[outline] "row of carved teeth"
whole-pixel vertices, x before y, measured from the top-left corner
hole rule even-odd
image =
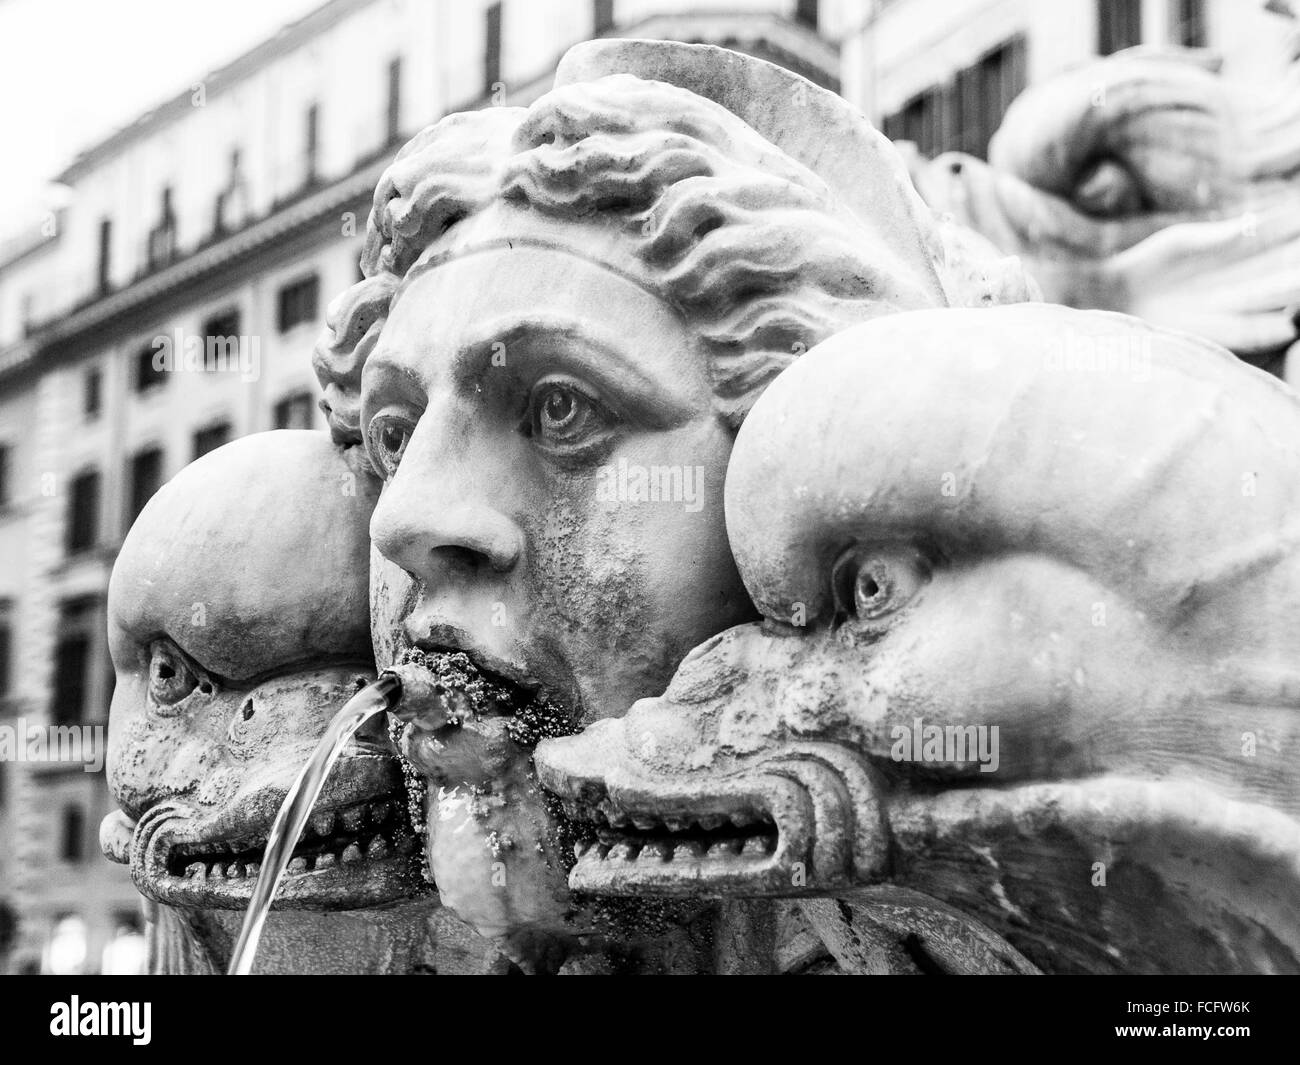
[[[293,856],[286,870],[291,875],[324,871],[339,866],[386,859],[394,854],[410,854],[416,846],[415,837],[408,833],[401,833],[391,840],[380,834],[368,839],[358,839],[348,843],[339,850]],[[223,879],[228,880],[255,878],[260,872],[260,861],[235,859],[231,861],[195,861],[188,864],[183,874],[186,879],[196,880]]]
[[[376,801],[339,810],[327,810],[314,813],[304,828],[303,839],[328,838],[336,833],[358,835],[367,829],[376,830],[387,823],[393,816],[396,808],[394,803],[387,799]]]
[[[367,829],[378,830],[392,818],[397,806],[387,798],[353,806],[341,810],[327,810],[314,813],[304,828],[302,839],[326,839],[337,833],[358,836]],[[227,858],[265,848],[266,834],[257,834],[223,840],[193,843],[184,845],[184,853],[202,858],[209,856],[223,856]]]
[[[565,814],[572,820],[592,821],[598,828],[604,826],[648,832],[664,831],[679,833],[696,831],[711,832],[728,825],[744,830],[754,826],[771,825],[773,820],[767,812],[748,810],[735,810],[724,813],[688,814],[631,813],[616,808],[606,800],[594,807],[584,805],[574,800],[564,802]]]
[[[646,841],[622,839],[615,842],[599,841],[587,841],[576,843],[574,847],[575,856],[579,858],[590,856],[602,861],[675,862],[691,863],[709,858],[720,859],[740,858],[761,859],[770,856],[776,848],[776,837],[773,833],[743,837],[721,837],[713,839],[691,839],[683,840],[657,839]]]

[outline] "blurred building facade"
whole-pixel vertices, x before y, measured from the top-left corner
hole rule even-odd
[[[105,626],[105,594],[115,555],[135,516],[158,487],[191,460],[237,436],[279,427],[324,427],[309,360],[328,299],[354,281],[372,191],[383,168],[408,136],[449,111],[527,102],[548,89],[558,57],[574,42],[600,35],[655,37],[722,44],[778,62],[837,90],[839,52],[829,40],[826,5],[788,0],[731,0],[719,5],[652,0],[333,0],[84,152],[56,180],[66,188],[66,202],[0,254],[0,724],[105,724],[112,687]],[[139,899],[123,867],[103,860],[98,848],[98,824],[112,808],[103,773],[85,773],[79,764],[0,761],[0,895],[22,918],[8,970],[109,972],[138,965]],[[216,358],[202,371],[154,369],[160,336],[181,347],[193,336]]]
[[[983,158],[1008,105],[1024,88],[1086,60],[1136,46],[1176,46],[1209,48],[1223,56],[1225,70],[1240,78],[1275,79],[1291,45],[1290,0],[862,0],[841,13],[841,92],[892,139],[914,142],[923,155],[931,158],[945,151],[962,151]]]
[[[1093,56],[1137,44],[1209,45],[1240,71],[1271,70],[1287,38],[1286,26],[1258,0],[732,0],[713,5],[698,0],[333,0],[81,154],[57,180],[67,189],[65,203],[0,253],[0,722],[104,724],[112,688],[103,603],[113,560],[131,521],[158,486],[194,458],[234,437],[277,427],[323,427],[309,357],[328,299],[354,280],[372,188],[405,138],[449,111],[529,101],[548,88],[556,61],[570,44],[596,35],[655,37],[722,44],[778,62],[844,95],[893,138],[911,140],[928,156],[953,148],[983,155],[1008,103],[1024,86]],[[85,774],[77,764],[0,762],[0,895],[22,918],[8,969],[90,972],[136,965],[139,901],[124,868],[101,859],[96,828],[111,806],[103,773]],[[159,373],[152,366],[158,337],[209,339],[234,369]]]

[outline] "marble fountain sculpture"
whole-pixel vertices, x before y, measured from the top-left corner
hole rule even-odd
[[[1013,102],[990,145],[988,163],[958,152],[914,165],[916,184],[930,205],[986,237],[1006,253],[1020,256],[1049,301],[1080,307],[1122,311],[1215,340],[1248,361],[1282,377],[1300,334],[1300,62],[1251,80],[1224,68],[1220,57],[1206,49],[1159,49],[1142,47],[1092,61],[1030,87]],[[1300,56],[1300,36],[1292,25],[1294,56]],[[1293,362],[1287,378],[1294,385],[1300,361]]]
[[[335,770],[277,898],[256,971],[491,972],[1007,972],[1300,969],[1296,773],[1287,767],[1297,694],[1287,663],[1299,412],[1290,391],[1210,344],[1117,316],[1044,305],[1017,260],[924,206],[897,151],[838,98],[777,67],[721,49],[662,42],[594,41],[568,52],[551,92],[532,105],[448,116],[408,143],[377,186],[358,283],[334,301],[316,358],[330,433],[266,433],[226,446],[185,470],[149,504],[124,546],[109,594],[116,687],[110,730],[110,783],[122,809],[104,823],[103,844],[151,901],[156,970],[222,970],[276,809],[334,711],[381,669],[403,680],[390,729],[362,729]],[[1105,342],[1130,353],[1132,374],[1079,377],[1062,369],[1062,351]],[[927,728],[972,729],[969,759],[932,751]]]

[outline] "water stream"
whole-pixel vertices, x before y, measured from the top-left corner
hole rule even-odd
[[[330,722],[316,749],[291,786],[270,831],[260,871],[228,969],[228,975],[246,975],[251,972],[263,928],[276,892],[298,841],[334,764],[353,735],[367,720],[393,706],[401,698],[402,682],[395,673],[386,672],[348,701]]]

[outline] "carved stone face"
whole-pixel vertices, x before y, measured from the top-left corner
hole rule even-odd
[[[364,374],[363,423],[370,426],[372,452],[391,476],[370,523],[375,545],[421,584],[399,617],[376,618],[377,627],[402,630],[409,645],[462,649],[488,672],[542,692],[577,711],[585,721],[620,713],[645,691],[660,690],[685,651],[710,633],[746,616],[750,608],[731,559],[722,520],[722,484],[733,435],[714,413],[705,362],[690,332],[667,304],[615,271],[563,251],[530,247],[470,254],[422,274],[399,297]],[[639,500],[618,473],[653,468],[681,472],[682,497],[660,501]]]
[[[573,868],[571,887],[614,894],[805,894],[886,882],[920,890],[974,913],[1046,969],[1290,970],[1300,964],[1300,927],[1286,908],[1300,869],[1300,786],[1280,753],[1296,738],[1295,693],[1287,694],[1291,589],[1298,570],[1290,541],[1277,535],[1295,512],[1296,398],[1210,346],[1121,317],[1030,307],[904,314],[846,332],[815,349],[768,388],[738,436],[727,486],[727,520],[743,578],[766,620],[718,635],[687,657],[663,697],[640,701],[624,716],[538,747],[538,777],[603,834]],[[1145,374],[1069,372],[1052,344],[1099,344],[1127,336],[1145,353]],[[1261,729],[1282,747],[1243,759],[1242,736]],[[1241,469],[1272,486],[1243,498]],[[1109,887],[1098,901],[1095,862]]]
[[[363,416],[374,461],[391,476],[370,524],[375,546],[405,574],[381,562],[374,587],[376,647],[396,657],[407,647],[464,650],[482,671],[560,704],[579,722],[620,713],[640,695],[662,689],[676,664],[693,644],[751,612],[728,549],[722,518],[722,485],[732,434],[713,410],[704,361],[689,330],[667,304],[617,272],[559,249],[527,247],[469,254],[423,273],[400,296],[364,372]],[[480,780],[461,751],[499,744],[504,720],[467,721],[413,757],[444,795],[443,808],[429,811],[430,862],[444,901],[490,936],[534,923],[559,927],[566,909],[565,870],[538,842],[550,821],[537,788],[526,784],[529,751],[515,747]],[[675,470],[682,494],[656,502],[619,487],[619,471]],[[466,789],[495,780],[499,790],[522,789],[509,803],[487,808]],[[467,840],[503,836],[518,845],[467,850]],[[513,904],[491,883],[494,866],[512,889]]]
[[[133,527],[117,560],[109,592],[110,643],[117,679],[110,717],[109,785],[122,810],[105,821],[101,837],[108,856],[131,863],[132,878],[143,894],[167,904],[211,909],[244,907],[251,894],[267,834],[285,794],[336,710],[374,675],[368,629],[366,523],[375,498],[374,478],[358,475],[322,432],[263,433],[231,443],[187,467],[153,498]],[[283,907],[354,909],[402,898],[419,890],[399,768],[381,731],[358,739],[338,763],[276,900]]]

